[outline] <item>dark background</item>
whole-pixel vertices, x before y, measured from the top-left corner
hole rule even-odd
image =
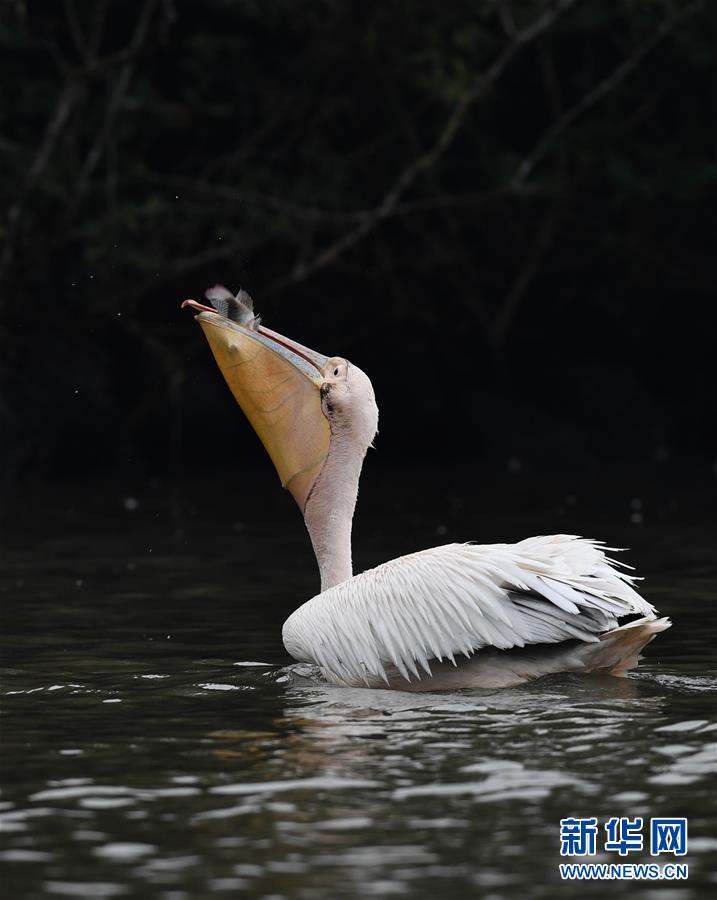
[[[499,471],[665,469],[714,482],[717,439],[715,384],[715,239],[717,235],[717,5],[669,0],[603,2],[387,0],[383,2],[181,0],[14,2],[4,2],[0,39],[0,189],[3,201],[0,312],[0,472],[9,490],[67,480],[184,478],[189,467],[268,465],[215,367],[201,333],[179,302],[217,282],[249,290],[266,325],[325,353],[351,358],[373,378],[382,417],[378,448],[383,461],[484,466]]]

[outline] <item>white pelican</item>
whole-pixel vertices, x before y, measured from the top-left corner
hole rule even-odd
[[[187,299],[183,304],[193,307],[226,382],[269,453],[281,479],[301,509],[320,570],[321,592],[297,609],[283,625],[283,643],[293,658],[319,666],[328,682],[415,691],[508,686],[552,672],[579,671],[622,675],[637,663],[640,649],[671,624],[633,589],[633,578],[621,571],[600,543],[568,535],[532,537],[515,544],[449,544],[404,556],[357,575],[352,575],[351,532],[362,463],[377,431],[378,411],[371,382],[362,369],[340,357],[328,358],[262,326],[248,294],[241,292],[235,297],[219,286],[206,293],[214,308]],[[636,614],[642,617],[619,628],[618,618]]]

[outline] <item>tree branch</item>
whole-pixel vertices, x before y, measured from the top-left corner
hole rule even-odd
[[[85,37],[77,12],[74,0],[65,0],[64,5],[68,29],[73,39],[77,52],[82,56],[86,55],[87,50]]]
[[[499,347],[504,344],[507,334],[521,301],[534,278],[543,259],[553,240],[557,218],[557,208],[553,208],[547,214],[535,238],[534,243],[503,302],[498,310],[491,327],[491,336],[495,346]]]
[[[0,274],[4,274],[12,259],[15,240],[22,218],[25,203],[29,194],[45,170],[53,154],[57,141],[67,122],[79,96],[79,85],[74,82],[67,82],[61,91],[53,112],[47,124],[43,138],[26,176],[25,183],[16,200],[9,209],[7,220],[8,233],[0,262]]]
[[[704,6],[704,0],[696,0],[685,8],[663,20],[651,35],[633,51],[631,55],[613,70],[613,72],[596,85],[554,123],[540,139],[532,150],[519,164],[511,180],[511,187],[519,188],[532,172],[537,164],[551,149],[557,138],[588,110],[614,89],[632,73],[647,54],[680,24],[692,16]]]
[[[101,158],[111,134],[112,127],[122,104],[134,70],[134,58],[144,45],[155,8],[158,0],[146,0],[139,16],[127,48],[133,51],[127,58],[114,84],[105,114],[104,121],[91,148],[88,152],[77,182],[73,199],[67,210],[66,223],[71,222],[80,205],[89,186],[92,175]],[[99,7],[93,29],[94,34],[91,52],[93,56],[100,39],[98,32],[104,19],[104,9]]]
[[[478,76],[471,87],[463,92],[431,148],[416,158],[400,173],[377,206],[363,217],[358,225],[324,249],[309,263],[296,267],[290,276],[274,287],[275,290],[287,283],[302,281],[312,274],[330,264],[358,243],[382,221],[391,215],[401,198],[420,174],[434,166],[450,147],[454,141],[469,109],[493,86],[520,50],[549,28],[561,14],[575,4],[576,0],[560,0],[541,15],[532,23],[516,33],[498,58],[485,72]]]

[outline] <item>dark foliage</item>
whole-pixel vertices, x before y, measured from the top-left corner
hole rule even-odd
[[[549,455],[557,461],[714,453],[717,444],[714,317],[717,160],[717,6],[680,0],[412,2],[190,0],[15,0],[5,5],[0,41],[2,241],[0,446],[6,475],[37,478],[128,463],[156,473],[189,458],[240,461],[256,451],[197,331],[178,303],[218,281],[250,290],[266,324],[322,351],[355,359],[373,376],[382,413],[382,451],[412,456]]]

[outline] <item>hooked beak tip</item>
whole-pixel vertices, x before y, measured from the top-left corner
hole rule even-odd
[[[180,308],[183,309],[186,307],[190,307],[199,311],[200,312],[211,312],[213,313],[217,311],[211,307],[201,304],[196,301],[192,299],[185,299],[182,303]]]

